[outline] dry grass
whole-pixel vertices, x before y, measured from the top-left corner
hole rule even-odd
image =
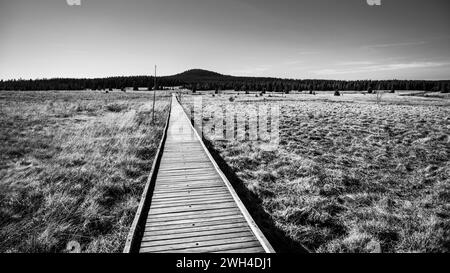
[[[0,156],[0,252],[64,252],[68,242],[74,240],[79,242],[83,252],[121,252],[135,212],[168,114],[169,98],[159,96],[156,105],[156,125],[151,125],[151,93],[141,92],[124,93],[120,92],[71,92],[0,92],[1,147]]]
[[[257,141],[219,141],[209,135],[214,147],[251,192],[255,193],[262,202],[262,206],[279,228],[286,232],[292,239],[303,244],[313,251],[326,252],[449,252],[450,248],[450,136],[450,111],[448,98],[399,96],[395,94],[384,94],[379,106],[375,95],[352,94],[344,92],[342,96],[336,97],[329,93],[314,96],[301,94],[257,97],[243,94],[235,95],[235,102],[229,101],[230,93],[219,96],[203,95],[203,107],[236,105],[237,114],[243,115],[250,105],[267,104],[279,104],[281,108],[281,140],[277,151],[266,151]],[[183,100],[187,109],[192,108],[192,98],[186,95]]]

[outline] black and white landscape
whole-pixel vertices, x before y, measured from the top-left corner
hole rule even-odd
[[[425,253],[449,253],[450,242],[450,65],[449,2],[444,0],[352,0],[344,1],[322,0],[75,0],[0,1],[0,253],[105,252],[228,252]]]

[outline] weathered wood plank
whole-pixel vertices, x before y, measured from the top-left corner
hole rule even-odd
[[[215,184],[219,185],[223,187],[224,186],[220,184],[220,180],[216,179],[208,179],[206,180],[200,180],[182,181],[184,180],[176,181],[172,181],[161,183],[156,186],[158,186],[171,187],[169,186],[179,187],[183,185],[190,186],[192,186],[204,184]]]
[[[172,182],[183,181],[192,181],[211,180],[216,180],[220,181],[218,177],[215,175],[211,175],[209,176],[198,177],[182,178],[184,177],[178,178],[169,178],[171,177],[166,178],[162,178],[158,179],[158,183]]]
[[[161,204],[157,205],[157,204],[151,206],[155,209],[160,209],[164,208],[180,210],[180,211],[185,209],[183,208],[194,208],[204,206],[209,206],[219,204],[228,204],[233,202],[233,198],[226,198],[228,199],[216,200],[198,201],[196,202],[188,201],[169,204]]]
[[[221,244],[240,242],[255,241],[251,233],[240,231],[236,233],[228,233],[212,235],[201,235],[197,237],[192,237],[171,239],[154,241],[142,241],[141,247],[146,248],[170,248],[177,249],[186,248],[186,246],[192,247],[195,246],[204,246],[214,244],[216,245]]]
[[[237,214],[235,210],[229,210],[231,211],[226,211],[219,215],[204,215],[188,218],[190,217],[183,217],[180,221],[180,217],[164,218],[160,218],[149,220],[147,219],[146,228],[152,228],[150,227],[160,228],[160,226],[166,226],[170,229],[170,226],[195,225],[201,225],[202,223],[206,223],[210,221],[223,221],[225,222],[231,219],[240,219],[240,220],[244,219],[242,215]]]
[[[168,252],[212,252],[232,249],[248,247],[256,247],[261,244],[252,237],[241,237],[239,238],[233,238],[226,240],[221,239],[201,242],[194,242],[183,244],[167,245],[163,246],[147,247],[142,247],[140,252],[161,252],[159,253]]]
[[[184,189],[186,190],[195,189],[207,187],[221,187],[221,185],[217,183],[211,182],[205,182],[207,183],[203,183],[175,184],[161,185],[158,187],[156,187],[156,189],[167,190],[175,190]]]
[[[216,194],[221,193],[226,194],[226,189],[225,189],[218,187],[219,188],[215,188],[204,190],[190,191],[188,190],[179,192],[175,192],[167,193],[168,192],[163,193],[159,193],[155,195],[154,194],[155,199],[168,198],[174,197],[172,198],[178,197],[176,198],[183,196],[195,196],[207,194]]]
[[[195,228],[203,228],[205,227],[216,226],[234,224],[246,225],[246,224],[242,217],[236,217],[233,215],[231,215],[230,218],[224,217],[219,218],[219,220],[208,221],[208,219],[203,219],[203,221],[200,219],[194,219],[189,222],[182,220],[180,220],[185,222],[175,221],[175,224],[171,224],[169,221],[168,224],[163,226],[159,225],[146,225],[146,231],[149,235],[151,231],[152,232],[169,233],[175,230],[177,233],[179,229],[180,230]]]
[[[228,238],[233,238],[243,236],[252,236],[252,235],[248,226],[238,226],[240,227],[225,228],[208,230],[200,231],[195,231],[184,233],[167,234],[159,235],[145,235],[142,239],[142,244],[147,243],[152,246],[160,245],[165,244],[172,244],[172,242],[176,241],[176,243],[190,242],[193,241],[204,241]]]
[[[255,247],[246,247],[242,248],[242,244],[241,246],[237,246],[237,248],[230,249],[218,251],[212,252],[213,253],[265,253],[265,252],[263,248],[259,246]]]
[[[231,208],[235,206],[234,202],[233,201],[229,201],[229,202],[220,203],[216,204],[193,205],[172,207],[156,208],[150,208],[150,210],[149,215],[158,214],[177,213],[188,212],[201,211],[214,209]]]
[[[152,215],[148,214],[153,218],[147,220],[147,223],[150,223],[158,221],[167,221],[171,219],[175,220],[186,219],[199,219],[203,217],[218,217],[222,216],[226,213],[231,212],[236,214],[240,211],[236,208],[227,208],[225,209],[216,209],[208,210],[197,212],[185,212],[174,214],[154,214]]]
[[[171,238],[183,237],[187,237],[192,234],[197,234],[203,231],[209,231],[226,230],[232,228],[245,227],[245,230],[249,230],[248,227],[244,221],[240,221],[236,220],[236,222],[230,223],[221,223],[217,222],[213,225],[197,226],[181,227],[169,229],[165,229],[153,230],[146,229],[144,236],[154,241],[156,237],[162,235],[167,235]]]
[[[223,245],[215,245],[211,246],[201,247],[190,249],[168,250],[170,251],[160,251],[160,253],[171,253],[169,252],[176,253],[220,253],[224,252],[228,250],[233,250],[244,248],[253,248],[253,249],[257,248],[261,249],[251,252],[245,252],[248,253],[263,253],[265,252],[258,242],[254,241],[253,242],[235,243],[231,243]]]
[[[221,196],[223,197],[215,198],[194,199],[187,199],[169,202],[152,202],[152,207],[156,208],[161,207],[167,207],[183,205],[197,205],[208,204],[226,202],[230,202],[234,200],[231,197],[227,196]]]
[[[159,193],[173,193],[186,194],[194,192],[208,192],[208,190],[220,189],[221,190],[224,188],[220,186],[210,185],[212,186],[207,186],[199,187],[188,189],[172,189],[174,190],[168,189],[159,189]]]
[[[203,192],[194,192],[187,195],[181,195],[177,193],[171,194],[162,194],[154,195],[154,198],[151,200],[170,200],[182,198],[193,198],[201,196],[205,196]],[[214,190],[207,191],[209,197],[210,196],[215,196],[222,195],[226,193],[226,191],[225,189],[217,188],[218,189]]]

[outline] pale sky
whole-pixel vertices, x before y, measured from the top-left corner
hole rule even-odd
[[[194,68],[208,69],[224,74],[240,76],[260,76],[305,79],[310,78],[333,79],[450,79],[450,2],[446,0],[381,0],[382,6],[369,6],[365,0],[137,0],[81,0],[81,6],[68,6],[65,0],[0,0],[0,79],[70,77],[80,78],[131,75],[149,75],[153,73],[153,65],[158,64],[159,75],[170,75]]]

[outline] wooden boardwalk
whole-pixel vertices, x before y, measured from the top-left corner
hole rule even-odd
[[[155,172],[152,171],[153,184],[145,188],[150,192],[143,198],[150,199],[147,205],[143,204],[138,212],[127,242],[125,252],[155,252],[159,253],[170,252],[215,252],[252,253],[275,252],[271,246],[254,222],[229,182],[223,174],[197,134],[176,98],[173,95],[169,122],[165,139],[162,143],[162,153],[154,166]]]

